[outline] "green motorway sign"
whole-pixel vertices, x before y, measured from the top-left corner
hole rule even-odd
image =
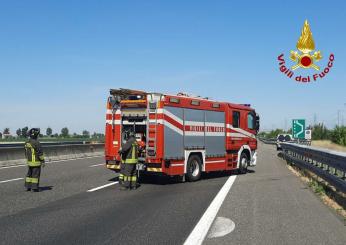
[[[305,139],[305,119],[293,119],[292,122],[292,130],[293,138],[304,139]]]

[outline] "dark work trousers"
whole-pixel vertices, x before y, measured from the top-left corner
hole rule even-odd
[[[38,190],[39,188],[39,183],[41,170],[41,166],[37,167],[28,167],[28,170],[25,181],[25,187],[28,189]]]
[[[129,164],[121,163],[121,169],[119,177],[119,184],[122,186],[129,188],[136,187],[137,185],[137,177],[136,164]]]

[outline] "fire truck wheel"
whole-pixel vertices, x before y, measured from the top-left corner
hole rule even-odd
[[[196,155],[193,155],[189,157],[187,165],[187,172],[186,174],[187,180],[191,182],[196,181],[200,179],[202,170],[202,166],[200,157]]]
[[[249,160],[246,153],[244,152],[242,152],[240,157],[239,168],[238,170],[239,174],[245,174],[247,173],[247,169]]]

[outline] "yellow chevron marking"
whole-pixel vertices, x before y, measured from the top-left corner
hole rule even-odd
[[[147,171],[156,172],[162,172],[162,168],[147,168]]]
[[[110,169],[120,169],[120,165],[108,164],[105,166]]]

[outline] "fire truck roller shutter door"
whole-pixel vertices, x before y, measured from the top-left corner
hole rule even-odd
[[[180,159],[184,158],[183,134],[182,125],[183,125],[182,121],[183,117],[183,109],[174,107],[165,107],[164,112],[165,110],[164,131],[164,150],[165,158],[180,158]]]
[[[184,109],[185,134],[184,143],[184,147],[187,148],[205,148],[204,135],[204,129],[205,111],[203,110],[188,109]]]
[[[225,147],[225,113],[223,112],[210,111],[206,111],[206,133],[205,140],[206,154],[209,155],[224,155],[226,150]]]

